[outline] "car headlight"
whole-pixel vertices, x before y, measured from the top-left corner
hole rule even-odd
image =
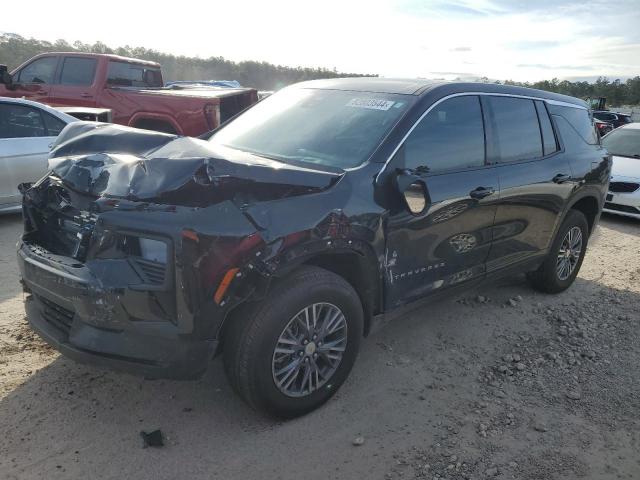
[[[140,253],[141,257],[146,260],[166,264],[167,262],[167,253],[168,247],[166,243],[162,241],[141,237],[137,240],[139,241]]]

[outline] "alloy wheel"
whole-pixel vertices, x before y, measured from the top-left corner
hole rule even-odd
[[[556,272],[559,279],[563,281],[569,278],[574,271],[579,261],[582,252],[583,240],[582,230],[577,226],[573,226],[566,234],[561,244],[556,263]]]
[[[282,393],[290,397],[301,397],[309,395],[323,386],[331,379],[341,363],[347,344],[347,321],[342,311],[331,303],[315,303],[304,308],[291,318],[277,340],[272,359],[272,373],[275,384]]]

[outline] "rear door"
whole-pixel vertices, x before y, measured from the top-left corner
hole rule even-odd
[[[52,88],[51,101],[51,105],[96,107],[96,75],[98,63],[96,57],[66,56],[61,58],[59,81]]]
[[[47,103],[51,93],[51,89],[55,80],[59,58],[56,56],[46,56],[34,60],[22,68],[14,74],[14,78],[15,88],[10,91],[12,97],[23,97],[30,100]]]
[[[446,99],[431,109],[408,136],[387,170],[426,167],[428,172],[423,178],[426,188],[427,206],[422,214],[415,215],[404,209],[391,213],[386,224],[387,243],[386,256],[387,273],[385,295],[386,308],[392,308],[446,288],[482,277],[485,272],[485,263],[490,249],[492,231],[499,192],[497,167],[486,164],[485,130],[480,99],[475,94]]]
[[[20,195],[17,188],[18,184],[25,182],[34,182],[43,176],[47,170],[47,161],[50,147],[59,132],[64,126],[64,122],[31,106],[0,102],[0,205],[6,206],[20,202]]]
[[[531,259],[544,252],[550,245],[557,222],[575,185],[569,162],[559,147],[553,124],[545,102],[524,98],[504,96],[485,96],[482,101],[490,123],[489,133],[496,156],[490,160],[497,166],[501,190],[500,200],[497,208],[492,246],[487,263],[488,273]]]

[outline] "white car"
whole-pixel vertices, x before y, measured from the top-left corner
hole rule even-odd
[[[603,211],[611,213],[640,219],[640,123],[631,123],[618,128],[602,138],[602,143],[613,157],[613,163],[609,189]]]
[[[68,123],[78,121],[74,117],[37,102],[19,99],[0,97],[0,213],[18,211],[21,207],[21,196],[17,188],[20,183],[38,181],[47,171],[47,164],[50,149],[59,133]]]

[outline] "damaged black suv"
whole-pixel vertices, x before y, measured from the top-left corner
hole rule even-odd
[[[535,289],[556,293],[569,287],[577,275],[606,194],[611,160],[601,146],[585,102],[571,97],[503,85],[367,79],[339,79],[303,83],[282,90],[200,140],[112,125],[78,122],[68,126],[58,140],[50,160],[50,172],[34,185],[22,185],[25,230],[17,249],[29,322],[47,340],[67,356],[157,377],[191,378],[202,374],[215,354],[222,351],[227,375],[235,390],[253,407],[280,417],[294,417],[320,406],[342,385],[353,366],[362,337],[384,322],[442,294],[500,275],[526,271]]]

